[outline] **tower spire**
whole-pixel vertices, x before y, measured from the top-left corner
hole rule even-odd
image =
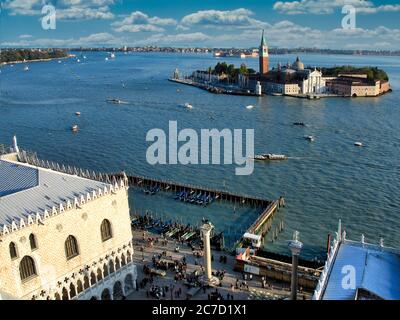
[[[266,46],[266,43],[264,35],[264,29],[262,29],[261,45],[262,46]]]

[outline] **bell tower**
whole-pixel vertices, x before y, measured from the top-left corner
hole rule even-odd
[[[262,32],[261,43],[259,49],[259,69],[260,75],[266,74],[269,70],[269,62],[268,47],[265,40],[264,35],[264,29]]]

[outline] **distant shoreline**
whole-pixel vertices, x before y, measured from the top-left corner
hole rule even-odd
[[[40,62],[46,62],[50,61],[55,60],[67,59],[75,57],[77,55],[70,54],[66,55],[68,56],[55,58],[37,59],[27,60],[23,61],[23,60],[14,61],[4,62],[0,63],[0,65],[6,65],[23,63]]]

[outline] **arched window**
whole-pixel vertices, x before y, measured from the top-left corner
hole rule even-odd
[[[68,260],[79,255],[78,246],[77,241],[75,237],[71,235],[69,235],[66,240],[65,243],[65,249],[66,257]]]
[[[20,274],[21,280],[25,280],[33,276],[37,275],[34,259],[29,256],[26,256],[21,260],[19,270],[20,268]]]
[[[16,244],[13,242],[12,241],[9,245],[10,256],[12,260],[13,259],[18,258],[18,254]]]
[[[103,242],[108,240],[112,238],[112,233],[111,224],[109,220],[105,219],[104,219],[101,224],[101,237]]]
[[[32,232],[29,237],[29,239],[31,250],[33,250],[37,249],[37,243],[35,235]]]
[[[83,291],[83,287],[82,282],[83,281],[79,280],[77,282],[77,292],[78,294],[82,292]]]

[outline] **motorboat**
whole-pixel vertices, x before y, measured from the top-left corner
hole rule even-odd
[[[73,132],[77,132],[78,130],[78,125],[73,125],[71,128],[71,129]]]
[[[355,142],[354,145],[358,147],[363,147],[363,143],[361,142]]]
[[[184,106],[188,109],[192,109],[193,107],[191,104],[187,103],[186,102]]]
[[[106,102],[110,103],[119,104],[123,103],[123,101],[119,99],[114,99],[114,98],[112,99],[107,99]]]
[[[24,71],[29,71],[29,66],[27,64],[24,68]]]
[[[75,115],[80,116],[81,114],[81,112],[75,112]]]
[[[111,53],[110,56],[111,59],[115,59],[115,54],[113,53]]]
[[[108,61],[110,59],[107,57],[106,56],[105,61]]]
[[[309,136],[304,136],[305,139],[311,142],[315,141],[315,137],[311,135],[307,135]]]
[[[246,106],[246,109],[252,109],[255,107],[253,105],[250,105]]]
[[[256,160],[260,160],[264,161],[269,160],[287,160],[288,158],[288,156],[281,154],[262,154],[260,155],[255,155],[254,158]]]

